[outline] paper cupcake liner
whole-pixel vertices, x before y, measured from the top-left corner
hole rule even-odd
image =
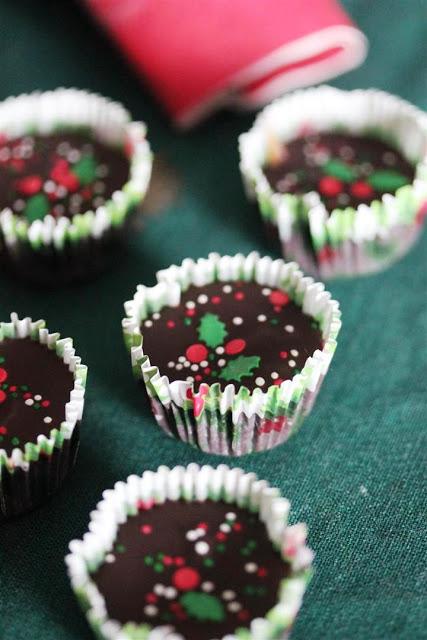
[[[407,252],[420,233],[421,225],[427,211],[427,116],[406,101],[381,91],[368,90],[343,91],[327,86],[299,91],[273,102],[258,115],[251,130],[239,137],[240,167],[248,197],[257,201],[263,220],[277,229],[285,258],[297,261],[303,268],[322,277],[346,276],[373,272],[383,269]],[[362,204],[356,208],[348,207],[328,213],[317,192],[311,192],[304,195],[281,194],[273,191],[263,171],[269,142],[273,138],[281,142],[292,140],[306,130],[321,131],[345,131],[354,135],[373,135],[390,143],[415,165],[415,178],[412,184],[399,188],[394,195],[386,194],[368,205]]]
[[[129,180],[106,203],[95,210],[76,215],[69,219],[64,216],[56,219],[50,215],[30,223],[7,208],[0,212],[0,256],[3,262],[29,278],[47,280],[52,277],[52,270],[59,278],[58,269],[65,280],[85,277],[89,271],[101,269],[105,261],[105,254],[114,239],[118,239],[130,215],[141,202],[146,192],[151,174],[152,158],[150,147],[146,139],[146,125],[140,122],[132,122],[129,113],[122,105],[95,94],[81,90],[60,88],[56,90],[42,93],[38,92],[9,98],[0,104],[0,132],[11,139],[28,133],[49,134],[60,131],[89,131],[94,137],[111,146],[121,146],[128,157],[130,164]]]
[[[304,276],[296,264],[259,256],[255,251],[249,255],[221,256],[212,253],[207,259],[192,260],[187,258],[180,266],[173,266],[157,273],[157,284],[153,287],[138,286],[133,300],[125,303],[126,318],[122,322],[125,343],[130,351],[134,375],[145,385],[157,423],[165,432],[209,453],[228,455],[239,455],[269,449],[283,442],[295,432],[311,409],[336,348],[336,339],[341,325],[339,306],[325,290],[324,285]],[[219,383],[203,384],[196,394],[193,383],[185,380],[170,382],[143,350],[142,320],[166,306],[178,306],[182,292],[191,285],[202,286],[215,281],[232,282],[237,280],[254,281],[261,285],[284,290],[309,315],[319,322],[324,344],[323,350],[317,350],[307,359],[301,372],[278,386],[272,385],[265,392],[258,388],[251,392],[244,386],[228,384],[222,392]]]
[[[177,638],[172,626],[152,627],[148,625],[138,625],[131,621],[124,625],[109,618],[106,602],[90,575],[104,562],[105,557],[113,548],[119,527],[131,516],[138,514],[138,505],[141,501],[161,504],[168,500],[204,501],[208,499],[235,504],[258,514],[266,526],[268,536],[275,548],[279,550],[284,561],[290,564],[290,574],[280,584],[277,603],[264,617],[252,620],[244,638],[248,640],[277,640],[287,638],[302,601],[305,590],[312,573],[313,552],[306,546],[306,526],[300,523],[289,527],[287,522],[290,505],[287,499],[281,497],[280,492],[252,473],[244,473],[242,469],[220,465],[216,468],[191,464],[186,467],[159,467],[156,472],[146,471],[140,476],[130,475],[126,482],[117,482],[112,490],[103,492],[103,499],[92,513],[88,531],[81,540],[74,540],[69,544],[70,553],[65,559],[72,587],[97,637],[107,640],[165,640]],[[244,635],[228,634],[225,640],[237,640]]]
[[[87,367],[81,363],[81,358],[76,355],[71,338],[61,338],[59,333],[49,333],[43,320],[34,322],[29,318],[19,319],[16,314],[12,314],[10,323],[0,322],[0,341],[6,338],[18,339],[29,337],[52,350],[67,364],[74,377],[74,387],[70,394],[70,399],[65,408],[65,420],[51,429],[48,436],[39,434],[36,442],[27,442],[23,447],[15,447],[9,456],[5,450],[0,448],[0,521],[32,509],[42,503],[59,488],[74,463],[79,443],[79,427],[83,412]]]

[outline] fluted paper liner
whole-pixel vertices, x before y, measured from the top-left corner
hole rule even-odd
[[[322,277],[342,276],[373,272],[384,268],[406,253],[418,236],[427,210],[427,115],[402,99],[379,90],[364,90],[344,91],[326,86],[299,91],[274,101],[259,114],[251,130],[239,137],[240,167],[248,197],[257,201],[264,221],[277,228],[285,259],[297,261],[303,269]],[[373,135],[393,145],[409,161],[415,165],[415,178],[412,184],[401,187],[394,194],[384,194],[381,199],[353,208],[336,209],[329,215],[317,191],[302,195],[282,194],[272,189],[263,171],[263,166],[267,160],[268,145],[272,138],[282,142],[290,141],[306,130],[320,131],[345,131],[354,135]],[[310,237],[311,251],[307,248],[306,235]]]
[[[48,436],[40,434],[35,442],[27,442],[21,447],[15,447],[10,456],[0,447],[0,519],[9,517],[32,508],[40,503],[58,488],[68,471],[73,465],[78,445],[78,429],[83,413],[87,368],[76,354],[71,338],[61,338],[59,333],[50,333],[44,320],[33,321],[29,318],[19,319],[16,314],[11,314],[11,322],[0,322],[0,341],[6,338],[17,339],[28,337],[55,351],[58,357],[68,366],[74,377],[74,387],[70,393],[70,398],[65,407],[65,419],[62,423],[53,425]]]
[[[146,471],[140,476],[132,475],[124,482],[117,482],[112,490],[104,491],[102,500],[92,513],[88,531],[81,540],[74,540],[69,544],[70,553],[65,559],[72,587],[97,637],[107,640],[166,640],[178,637],[171,626],[151,627],[147,624],[139,625],[130,620],[124,625],[109,618],[105,600],[91,577],[112,549],[120,526],[131,516],[137,514],[139,501],[161,504],[168,500],[183,500],[202,502],[208,499],[235,504],[258,514],[274,547],[279,550],[284,561],[290,565],[290,575],[281,581],[277,603],[264,617],[252,620],[245,636],[249,640],[277,640],[286,638],[301,605],[303,596],[312,571],[313,552],[306,546],[306,526],[300,523],[289,527],[287,522],[290,503],[280,495],[280,491],[257,477],[254,473],[246,473],[241,469],[220,465],[216,468],[191,464],[186,467],[159,467],[156,472]],[[228,634],[225,640],[238,640],[239,634]]]
[[[328,369],[336,347],[336,339],[341,325],[339,306],[325,289],[324,285],[304,276],[296,264],[259,256],[256,252],[247,255],[223,256],[212,254],[206,259],[193,260],[187,259],[179,266],[175,265],[157,273],[157,285],[150,287],[139,285],[133,299],[125,303],[126,318],[122,322],[125,343],[130,351],[134,375],[145,384],[157,422],[169,435],[173,435],[207,452],[228,455],[238,455],[269,449],[283,442],[296,430],[310,410]],[[306,361],[300,373],[278,386],[272,384],[266,392],[258,388],[251,392],[244,386],[228,384],[222,392],[219,383],[202,385],[204,401],[200,410],[200,391],[195,394],[194,383],[185,380],[170,382],[168,378],[144,352],[141,324],[145,318],[166,306],[179,306],[181,293],[193,284],[201,287],[214,281],[229,282],[239,280],[254,281],[261,285],[284,290],[309,315],[319,322],[324,345],[322,350],[316,350]],[[194,410],[196,397],[198,409]],[[263,428],[274,425],[275,429]]]
[[[47,134],[77,130],[88,129],[95,138],[108,145],[123,147],[130,164],[130,173],[128,181],[120,190],[116,191],[106,203],[95,210],[75,215],[70,219],[64,216],[56,219],[50,215],[31,223],[6,208],[0,212],[0,232],[9,260],[19,260],[21,247],[30,248],[36,255],[46,248],[60,254],[66,246],[74,248],[84,241],[98,241],[108,232],[121,227],[129,214],[142,200],[146,192],[151,174],[152,160],[150,148],[146,138],[146,125],[141,122],[132,122],[128,111],[120,104],[98,95],[81,90],[61,88],[43,93],[37,92],[8,98],[0,104],[0,131],[10,138],[18,137],[28,133]]]

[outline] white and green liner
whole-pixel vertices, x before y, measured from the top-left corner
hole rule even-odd
[[[199,260],[185,259],[179,267],[175,265],[157,273],[157,283],[154,287],[138,286],[133,299],[125,303],[126,316],[122,322],[125,344],[130,352],[133,371],[136,378],[144,383],[157,423],[169,435],[174,436],[209,453],[236,456],[269,449],[280,444],[296,431],[312,407],[335,351],[337,338],[341,325],[339,305],[325,289],[323,284],[303,275],[297,264],[260,256],[255,252],[248,255],[223,256],[212,254]],[[256,282],[261,285],[283,290],[301,307],[304,312],[318,321],[324,346],[308,357],[300,373],[278,386],[272,384],[266,392],[258,388],[251,392],[244,386],[228,384],[222,392],[219,383],[203,386],[203,391],[194,392],[194,383],[183,380],[171,381],[144,352],[144,337],[141,327],[143,321],[166,306],[179,306],[182,293],[192,284],[201,287],[215,281],[230,282],[239,280]],[[274,423],[279,429],[264,429]]]
[[[240,167],[248,197],[257,201],[264,223],[277,229],[285,259],[297,261],[304,270],[324,278],[370,273],[383,269],[406,253],[419,235],[427,209],[427,115],[406,101],[377,89],[345,91],[325,86],[295,92],[274,101],[258,115],[252,128],[239,137]],[[294,139],[306,130],[322,132],[347,132],[354,135],[373,135],[395,147],[415,168],[415,178],[411,184],[401,187],[393,194],[384,194],[381,199],[355,207],[337,208],[329,215],[317,191],[302,195],[282,194],[272,189],[263,171],[272,139],[282,144]]]
[[[168,500],[180,500],[202,502],[208,499],[234,504],[258,514],[265,526],[272,545],[280,552],[284,562],[290,565],[290,573],[280,584],[277,603],[264,617],[252,620],[248,628],[242,628],[236,633],[227,635],[226,640],[283,640],[287,638],[302,602],[303,596],[312,573],[313,552],[306,546],[306,528],[304,524],[288,525],[289,501],[281,496],[279,489],[271,487],[266,481],[258,479],[254,473],[246,473],[241,469],[220,465],[216,468],[191,464],[186,467],[159,467],[156,472],[146,471],[140,476],[132,475],[124,482],[116,482],[114,489],[104,491],[102,500],[92,513],[88,531],[81,540],[74,540],[69,544],[70,553],[65,559],[72,587],[96,636],[104,640],[170,640],[178,637],[172,626],[151,627],[147,624],[138,624],[131,620],[124,624],[109,618],[107,604],[91,577],[112,550],[120,527],[129,517],[137,514],[139,501],[161,504]]]

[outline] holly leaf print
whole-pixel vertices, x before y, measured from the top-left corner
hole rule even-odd
[[[224,324],[216,314],[206,313],[201,319],[198,329],[198,333],[200,340],[204,342],[209,348],[214,348],[223,344],[224,340],[228,333]]]
[[[190,618],[195,618],[200,621],[222,622],[225,618],[225,612],[222,602],[215,596],[199,592],[186,592],[180,599],[181,604]]]
[[[394,192],[399,188],[409,183],[409,179],[403,175],[393,170],[380,170],[372,173],[367,180],[372,187],[376,190],[386,192]]]
[[[259,366],[260,360],[260,356],[240,356],[235,359],[229,361],[227,365],[223,368],[219,374],[219,377],[227,381],[234,380],[240,381],[242,377],[249,376],[252,374],[252,370]]]

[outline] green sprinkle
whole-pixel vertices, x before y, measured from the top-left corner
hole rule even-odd
[[[155,563],[153,567],[154,571],[156,571],[158,573],[162,573],[164,571],[164,567],[163,564],[159,563]]]
[[[186,326],[190,326],[192,323],[191,318],[186,318],[184,319],[184,323]]]
[[[219,374],[218,373],[215,369],[215,371],[212,371],[211,374],[214,378],[215,377]]]
[[[19,445],[20,441],[21,440],[17,437],[13,437],[11,441],[12,445]]]
[[[250,551],[247,549],[246,548],[242,548],[240,551],[241,555],[247,556],[250,555]]]
[[[279,322],[280,321],[276,318],[272,318],[270,321],[271,324],[273,325],[277,325]]]
[[[209,354],[208,359],[211,361],[213,361],[215,356],[213,355],[215,354]]]
[[[0,357],[0,364],[4,363],[5,361],[5,357],[1,356]]]
[[[255,549],[257,546],[257,541],[253,539],[249,539],[251,540],[248,540],[247,546],[252,549]]]
[[[209,567],[213,567],[215,564],[214,560],[211,558],[205,558],[203,562],[204,566]]]
[[[148,556],[145,557],[144,561],[145,565],[149,566],[153,565],[154,560],[153,559],[152,557],[148,555]]]
[[[35,409],[39,409],[41,405],[39,405],[41,404],[37,402],[36,403],[35,402],[33,406]]]
[[[122,544],[117,544],[116,547],[116,552],[119,553],[124,553],[126,551],[126,547]]]
[[[1,443],[4,439],[4,436],[0,435],[0,441]]]
[[[226,548],[224,544],[219,544],[216,546],[216,550],[222,553],[225,552]]]
[[[28,385],[21,385],[20,389],[23,391],[28,391],[29,388]]]
[[[18,397],[18,393],[17,392],[14,392],[10,395],[14,398],[17,398]]]

